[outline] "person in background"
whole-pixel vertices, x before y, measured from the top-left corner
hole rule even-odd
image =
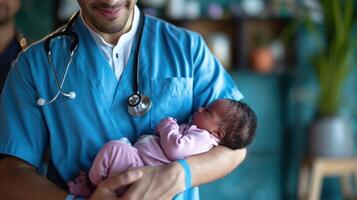
[[[94,161],[88,175],[82,171],[75,180],[68,183],[69,190],[73,195],[89,198],[96,187],[106,179],[129,169],[146,165],[151,166],[158,166],[167,164],[175,161],[206,152],[215,146],[222,145],[233,150],[245,148],[251,143],[254,137],[257,124],[256,114],[245,102],[225,99],[220,99],[215,101],[205,108],[199,108],[192,116],[192,121],[188,124],[184,123],[179,125],[175,119],[169,117],[161,120],[156,129],[156,135],[142,135],[134,145],[132,146],[129,140],[125,138],[108,142],[104,146],[99,152]],[[117,190],[118,196],[125,192],[125,187]]]
[[[20,0],[0,0],[0,94],[4,85],[7,75],[10,70],[12,62],[15,60],[19,52],[25,48],[26,48],[27,44],[26,40],[20,32],[16,29],[15,24],[15,16],[19,9],[21,4]]]

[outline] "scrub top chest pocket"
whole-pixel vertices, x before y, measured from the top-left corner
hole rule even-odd
[[[151,79],[151,96],[153,103],[152,110],[148,113],[150,113],[151,123],[151,129],[155,130],[156,127],[160,120],[167,117],[172,117],[176,118],[180,122],[186,122],[183,120],[187,120],[191,112],[192,107],[193,91],[193,78],[181,77],[172,77],[170,78],[157,78]]]

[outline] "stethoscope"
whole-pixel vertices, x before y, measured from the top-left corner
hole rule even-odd
[[[57,32],[49,36],[45,41],[45,50],[47,54],[47,57],[53,72],[55,79],[56,84],[58,89],[56,95],[49,100],[47,100],[41,97],[37,100],[37,104],[40,106],[48,105],[52,103],[61,95],[67,98],[72,100],[76,98],[76,93],[73,91],[67,92],[63,90],[63,85],[65,81],[69,68],[71,64],[79,42],[77,34],[71,30],[74,22],[79,15],[79,11],[74,15],[73,15],[64,28]],[[137,91],[129,96],[127,100],[128,108],[128,113],[133,116],[142,116],[146,114],[150,109],[152,104],[150,99],[151,98],[140,93],[139,84],[139,80],[140,64],[139,59],[141,42],[142,34],[144,28],[145,16],[142,11],[140,14],[140,20],[137,37],[136,39],[137,43],[134,56],[134,68],[133,79],[134,91]],[[60,38],[62,37],[68,37],[71,39],[70,50],[70,57],[68,61],[61,81],[59,79],[55,68],[52,62],[50,45],[52,40],[56,38]]]

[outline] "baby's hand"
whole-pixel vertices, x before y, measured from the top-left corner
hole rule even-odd
[[[170,124],[175,123],[173,124],[177,124],[177,120],[171,117],[167,117],[167,118],[162,119],[159,123],[156,128],[156,133],[159,133],[159,130]]]
[[[176,119],[171,117],[168,117],[163,119],[159,122],[159,126],[162,125],[173,122],[176,123],[177,123],[177,120]]]

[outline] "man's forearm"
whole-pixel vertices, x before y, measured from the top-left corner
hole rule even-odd
[[[187,159],[188,164],[189,163],[192,176],[192,185],[196,186],[208,183],[216,180],[223,177],[228,174],[238,166],[244,159],[246,155],[246,149],[238,150],[232,150],[222,146],[219,146],[212,149],[206,153],[193,156]]]
[[[1,199],[7,200],[16,199],[35,199],[42,200],[40,199],[64,200],[67,194],[64,190],[62,190],[44,177],[40,176],[32,166],[16,158],[7,157],[0,161],[0,189]]]

